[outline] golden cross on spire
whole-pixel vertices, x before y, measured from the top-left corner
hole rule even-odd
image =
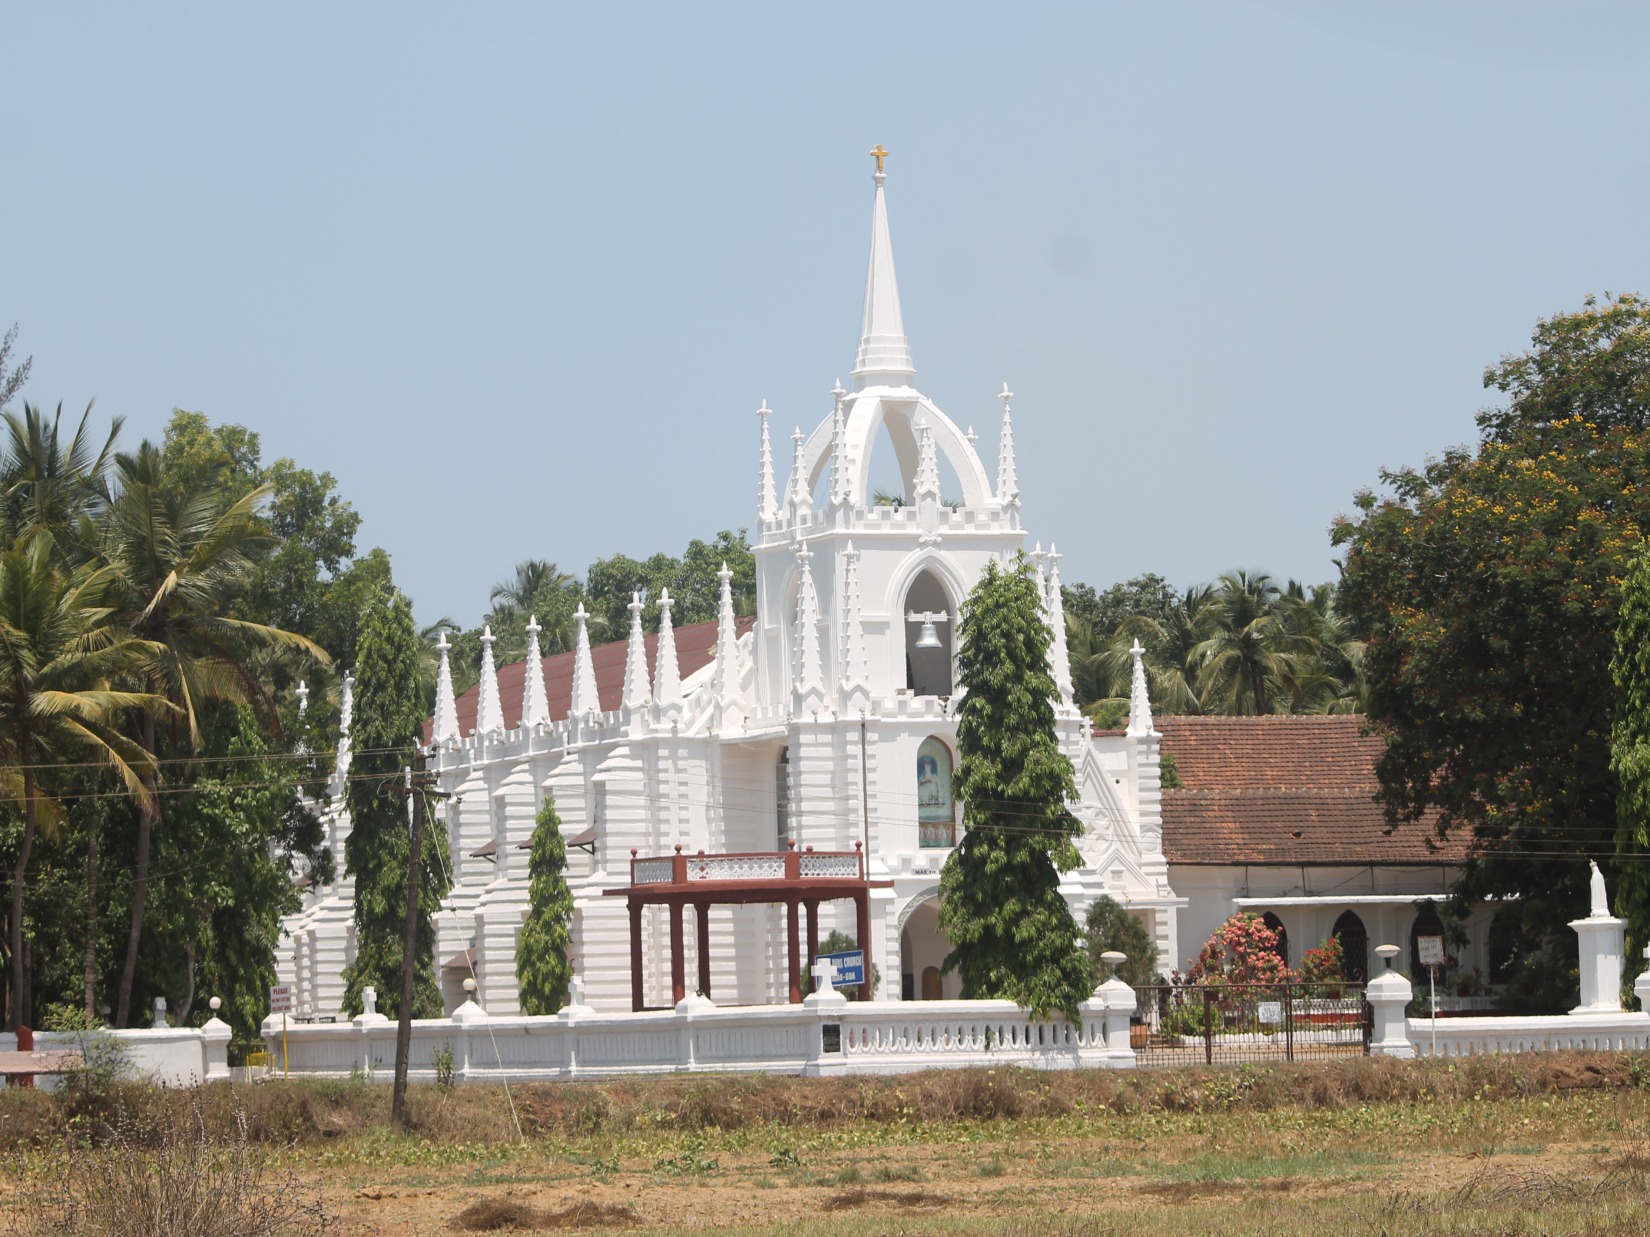
[[[868,154],[875,157],[877,164],[877,173],[882,173],[884,169],[884,159],[891,153],[884,149],[880,143]]]

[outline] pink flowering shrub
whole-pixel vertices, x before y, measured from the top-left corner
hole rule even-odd
[[[1279,936],[1259,917],[1245,912],[1237,912],[1216,929],[1185,975],[1189,983],[1281,985],[1295,980],[1295,975],[1279,956]]]
[[[1300,972],[1301,981],[1315,983],[1339,981],[1343,979],[1345,956],[1339,937],[1331,936],[1316,947],[1307,951],[1303,957]]]

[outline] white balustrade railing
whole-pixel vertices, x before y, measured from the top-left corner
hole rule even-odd
[[[1558,1050],[1618,1051],[1650,1048],[1650,1014],[1625,1011],[1612,1013],[1522,1017],[1512,1016],[1429,1018],[1408,1018],[1407,1035],[1416,1056],[1458,1057]]]
[[[632,881],[637,885],[663,883],[670,883],[673,878],[673,860],[667,856],[662,858],[639,859],[633,862]]]
[[[807,877],[857,879],[860,875],[859,859],[857,855],[844,853],[818,853],[803,851],[799,857],[800,875]]]
[[[784,878],[785,861],[781,853],[769,855],[705,856],[691,858],[687,866],[687,876],[690,881],[752,880],[778,880]]]
[[[939,1067],[1014,1065],[1036,1068],[1133,1067],[1135,1058],[1128,1046],[1127,1011],[1108,1013],[1104,1000],[1085,1002],[1081,1027],[1058,1015],[1040,1021],[1007,1001],[871,1002],[824,1001],[817,1004],[719,1008],[692,997],[675,1010],[601,1014],[583,1007],[548,1017],[488,1017],[472,1006],[449,1019],[414,1020],[410,1077],[433,1081],[435,1053],[450,1050],[460,1080],[542,1080],[667,1072],[896,1073]],[[287,1028],[287,1064],[292,1074],[387,1079],[394,1068],[395,1024],[358,1019],[354,1024],[306,1024]],[[279,1019],[271,1019],[263,1028],[267,1040],[280,1041]]]

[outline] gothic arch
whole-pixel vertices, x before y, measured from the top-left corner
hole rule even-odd
[[[938,899],[940,894],[940,885],[936,883],[921,890],[907,901],[897,914],[895,926],[896,934],[903,932],[909,919],[918,907],[931,899]]]
[[[860,506],[869,505],[868,489],[872,456],[878,442],[878,432],[886,423],[889,439],[895,450],[901,476],[907,484],[915,473],[917,453],[916,418],[920,415],[931,428],[937,456],[951,465],[962,491],[960,501],[967,507],[983,508],[995,500],[992,482],[977,451],[954,421],[929,399],[915,392],[905,396],[865,394],[851,394],[845,405],[845,431],[851,491]],[[830,466],[833,444],[833,418],[829,415],[810,433],[803,447],[804,475],[809,493],[814,493]]]
[[[884,601],[884,609],[892,621],[904,622],[903,602],[915,580],[926,570],[933,575],[948,595],[954,616],[970,592],[972,585],[964,580],[950,559],[937,549],[929,546],[914,551],[903,560],[894,571]]]

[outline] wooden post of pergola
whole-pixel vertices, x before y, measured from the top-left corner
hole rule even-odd
[[[670,856],[641,857],[632,849],[630,885],[604,891],[604,895],[626,897],[630,918],[632,1007],[639,1013],[644,1007],[643,907],[650,905],[667,905],[670,916],[671,980],[673,1005],[686,996],[683,917],[686,907],[694,908],[698,958],[697,991],[710,995],[710,946],[709,913],[712,905],[785,904],[787,914],[787,954],[790,1003],[802,1002],[804,969],[801,953],[801,914],[805,911],[809,965],[818,953],[818,909],[820,902],[847,899],[855,903],[859,946],[866,956],[865,976],[859,987],[862,1001],[872,996],[869,891],[874,887],[891,887],[892,881],[872,882],[866,878],[861,842],[850,852],[817,852],[810,846],[798,852],[793,841],[781,852],[683,855],[680,844]]]

